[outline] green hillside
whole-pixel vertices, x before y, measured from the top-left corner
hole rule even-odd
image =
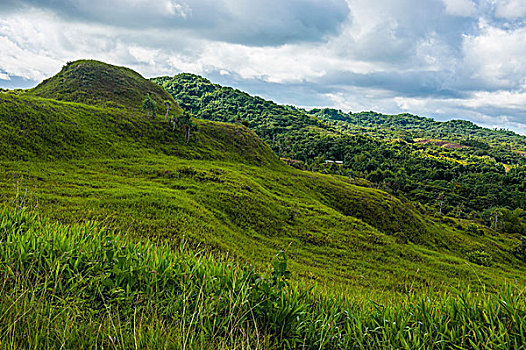
[[[381,135],[385,137],[402,137],[411,139],[429,137],[442,139],[455,142],[476,141],[480,141],[487,145],[496,146],[507,144],[519,149],[524,149],[526,145],[526,136],[519,135],[511,131],[502,129],[498,130],[487,129],[465,120],[452,120],[444,122],[439,122],[430,118],[422,117],[406,113],[397,115],[389,115],[373,112],[346,113],[340,110],[325,108],[309,110],[308,113],[319,117],[326,121],[335,122],[335,124],[349,132],[357,132],[369,134],[375,136]]]
[[[289,106],[281,106],[235,89],[214,84],[199,76],[184,73],[171,77],[162,77],[152,79],[169,91],[182,107],[194,113],[195,117],[202,119],[245,123],[270,145],[279,156],[293,159],[292,164],[299,168],[347,176],[353,180],[365,178],[375,187],[397,195],[401,194],[424,205],[429,213],[439,213],[466,219],[474,219],[487,226],[492,226],[491,217],[495,211],[506,216],[509,211],[520,210],[523,216],[526,208],[526,137],[507,131],[485,129],[466,121],[437,122],[430,119],[407,114],[392,116],[372,112],[346,113],[333,109],[320,109],[307,111]],[[518,231],[526,235],[526,227]],[[336,165],[333,161],[339,161],[343,165]]]
[[[157,103],[162,112],[166,100],[174,104],[174,111],[179,111],[178,107],[169,94],[157,85],[153,84],[131,69],[124,67],[119,67],[92,60],[81,60],[67,63],[58,74],[45,80],[27,93],[35,96],[70,102],[80,102],[85,104],[134,109],[141,107],[146,94],[150,94],[151,98]]]
[[[155,94],[151,84],[130,70],[90,61],[72,62],[46,85],[22,93],[0,92],[0,203],[7,208],[0,215],[1,269],[5,283],[0,292],[0,305],[15,305],[4,313],[10,325],[20,312],[31,316],[23,318],[24,330],[0,326],[0,330],[22,345],[48,339],[67,339],[71,348],[95,341],[87,333],[113,337],[119,327],[121,335],[113,347],[130,347],[133,342],[156,348],[163,341],[177,347],[290,347],[325,348],[349,346],[361,342],[363,348],[376,348],[388,341],[394,348],[411,340],[430,345],[441,340],[446,346],[471,341],[481,345],[517,343],[524,325],[508,321],[499,310],[483,321],[494,299],[466,292],[465,305],[447,298],[468,290],[501,294],[507,289],[511,306],[502,310],[522,320],[525,316],[518,297],[526,285],[526,257],[520,239],[524,228],[520,212],[502,210],[498,227],[490,228],[471,218],[440,213],[393,190],[380,188],[371,178],[300,170],[286,165],[260,137],[243,124],[193,119],[190,137],[183,132],[184,111],[170,110],[174,122],[166,123],[163,114],[149,120],[141,109],[145,93]],[[308,150],[311,146],[302,135],[321,142],[330,137],[375,151],[357,165],[375,160],[376,154],[399,147],[398,157],[404,158],[407,144],[378,140],[368,136],[345,135],[316,116],[261,100],[261,116],[249,121],[250,128],[257,118],[270,130],[280,130]],[[58,320],[58,326],[70,318],[75,318],[72,338],[37,330],[37,337],[22,335],[37,324],[44,324],[41,318]],[[86,62],[91,76],[105,80],[90,85],[90,99],[83,104],[82,92],[59,90],[82,81]],[[122,81],[123,72],[139,81],[137,88],[128,80],[129,96],[113,104],[114,90],[105,90],[111,81]],[[233,113],[225,121],[243,120],[227,100],[219,99],[219,111]],[[434,314],[429,320],[415,293],[427,293]],[[443,314],[447,314],[456,325],[428,332]],[[460,336],[462,321],[476,305],[468,336]],[[405,300],[399,307],[378,308],[367,299],[389,303]],[[430,159],[427,170],[438,171],[430,151],[419,159]],[[260,101],[240,92],[234,93],[247,99],[238,109]],[[474,329],[490,324],[494,333],[477,334]],[[55,305],[68,305],[64,314],[53,314]],[[401,325],[390,327],[376,323],[387,319]],[[404,337],[404,321],[416,331]],[[277,119],[268,110],[289,111]],[[34,300],[24,295],[34,295],[41,308],[34,312]],[[102,330],[92,331],[103,313]],[[274,150],[281,145],[271,132]],[[143,326],[134,329],[137,314]],[[142,340],[130,336],[137,329]],[[435,196],[422,187],[419,193]],[[233,92],[220,87],[220,95]],[[499,165],[488,161],[487,170]],[[462,290],[447,295],[454,286]],[[232,323],[218,324],[224,317]],[[156,321],[146,327],[144,319]],[[435,300],[431,291],[442,293]],[[355,297],[359,305],[348,302]],[[191,109],[198,117],[200,109]],[[517,190],[517,199],[525,193]]]
[[[187,142],[179,130],[163,122],[162,116],[149,121],[138,108],[112,108],[33,97],[34,90],[22,95],[1,94],[3,144],[1,180],[5,201],[16,195],[16,185],[29,189],[32,201],[51,217],[68,223],[82,219],[111,220],[116,227],[137,237],[154,237],[171,240],[185,238],[195,245],[233,255],[262,267],[277,250],[286,248],[291,258],[291,267],[301,278],[326,284],[369,286],[375,288],[399,289],[401,280],[414,280],[421,286],[483,279],[488,282],[519,278],[523,266],[509,251],[518,244],[518,233],[504,234],[483,231],[476,239],[465,231],[469,222],[450,219],[447,226],[440,217],[434,218],[422,207],[383,191],[350,184],[347,177],[324,175],[296,170],[283,164],[257,136],[241,125],[199,121],[194,135]],[[465,266],[466,258],[478,251],[484,251],[491,256],[493,267]],[[107,71],[106,64],[93,64],[91,68],[95,76]],[[83,70],[71,70],[75,82]],[[298,123],[310,123],[314,119],[303,116]],[[69,66],[83,65],[84,60]]]
[[[196,121],[199,132],[192,137],[192,147],[187,146],[180,131],[163,122],[163,117],[149,121],[139,109],[131,110],[86,105],[33,97],[29,94],[15,95],[5,93],[0,95],[0,121],[4,127],[0,130],[0,146],[2,150],[2,160],[17,160],[36,161],[77,159],[146,157],[158,154],[170,155],[190,159],[228,160],[261,165],[268,164],[280,164],[273,152],[250,131],[242,126],[201,121]]]

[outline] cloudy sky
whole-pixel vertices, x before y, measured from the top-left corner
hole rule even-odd
[[[0,0],[0,88],[32,87],[43,79],[56,73],[68,61],[83,58],[99,59],[109,63],[131,67],[147,77],[189,72],[200,74],[215,82],[232,86],[277,102],[305,107],[329,106],[351,111],[373,110],[392,114],[406,112],[432,117],[438,120],[467,119],[488,127],[507,128],[526,135],[526,0],[154,0]]]

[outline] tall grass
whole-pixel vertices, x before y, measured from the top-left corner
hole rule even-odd
[[[276,254],[272,270],[261,275],[252,266],[240,266],[227,259],[186,251],[183,244],[157,244],[133,242],[94,222],[67,226],[50,222],[27,211],[5,209],[0,212],[0,348],[10,349],[31,348],[254,348],[294,348],[317,349],[344,348],[371,349],[375,348],[410,349],[416,348],[459,349],[524,349],[526,345],[526,306],[522,290],[509,287],[494,293],[473,293],[468,289],[453,293],[413,295],[385,304],[373,303],[365,294],[352,299],[319,294],[315,291],[291,286],[288,282],[287,260],[283,253]]]

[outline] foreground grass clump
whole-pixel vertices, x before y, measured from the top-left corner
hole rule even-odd
[[[252,267],[236,265],[226,259],[192,253],[165,245],[131,242],[92,222],[69,226],[49,222],[25,211],[2,210],[0,214],[0,287],[0,348],[204,348],[398,348],[483,348],[522,349],[526,343],[526,305],[522,293],[510,287],[494,294],[473,294],[466,290],[456,294],[409,296],[381,305],[368,300],[366,296],[345,300],[331,296],[319,296],[313,291],[289,286],[286,256],[281,252],[273,259],[273,269],[267,274],[259,274]]]

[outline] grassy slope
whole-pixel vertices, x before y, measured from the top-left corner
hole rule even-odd
[[[226,160],[243,162],[260,165],[280,163],[266,145],[255,138],[252,131],[237,125],[196,121],[200,132],[196,134],[191,147],[187,147],[182,140],[182,135],[163,122],[160,116],[153,120],[147,120],[138,109],[130,112],[119,109],[64,102],[25,95],[0,94],[0,121],[3,127],[0,142],[2,160],[22,160],[31,161],[104,158],[145,157],[155,154],[165,154],[190,159]]]
[[[498,288],[499,295],[474,293],[466,289],[461,292],[414,294],[399,298],[395,303],[373,303],[365,293],[350,300],[322,297],[318,294],[287,286],[284,280],[286,261],[276,258],[273,271],[262,275],[249,266],[239,265],[228,259],[218,259],[206,254],[193,254],[183,249],[172,250],[170,246],[136,243],[94,222],[65,226],[34,216],[27,211],[0,210],[0,331],[0,349],[43,348],[228,348],[273,349],[299,348],[318,349],[354,348],[369,349],[435,348],[444,349],[523,349],[526,331],[525,300],[520,290]]]
[[[278,249],[288,249],[293,271],[304,278],[321,281],[322,285],[352,285],[403,291],[409,286],[451,284],[460,281],[494,283],[511,280],[523,285],[525,266],[507,253],[517,242],[517,237],[487,234],[473,238],[457,227],[450,227],[433,221],[413,206],[381,191],[350,185],[344,178],[297,171],[282,164],[264,143],[243,126],[199,121],[199,132],[187,143],[159,117],[148,122],[131,99],[126,99],[129,108],[111,108],[105,103],[89,106],[79,103],[61,102],[32,96],[47,86],[46,96],[62,96],[69,80],[82,81],[79,76],[106,76],[108,69],[136,77],[141,88],[151,83],[124,69],[86,61],[68,64],[59,76],[49,79],[47,83],[22,96],[0,94],[1,142],[0,183],[5,202],[16,196],[16,186],[30,189],[31,200],[52,217],[68,222],[89,218],[105,221],[133,235],[173,240],[185,236],[194,244],[232,254],[262,267]],[[465,257],[476,249],[488,251],[494,258],[494,267],[483,267],[466,263]],[[107,90],[92,94],[92,101],[108,100]]]
[[[52,217],[69,223],[84,218],[96,218],[138,236],[166,238],[172,240],[185,236],[193,243],[232,254],[262,267],[277,250],[286,248],[291,258],[291,266],[296,276],[319,281],[324,285],[352,285],[403,291],[409,286],[450,284],[464,281],[492,283],[506,279],[524,282],[521,273],[525,268],[505,251],[517,242],[514,237],[496,236],[470,237],[463,232],[429,220],[410,204],[380,191],[351,185],[343,178],[299,171],[281,164],[267,146],[243,126],[199,121],[199,131],[188,145],[179,134],[160,121],[149,122],[142,116],[113,110],[30,97],[1,94],[0,104],[3,139],[0,179],[4,201],[14,198],[17,181],[22,189],[29,188],[30,201]],[[496,264],[490,268],[467,264],[464,257],[474,249],[483,249],[493,254]]]

